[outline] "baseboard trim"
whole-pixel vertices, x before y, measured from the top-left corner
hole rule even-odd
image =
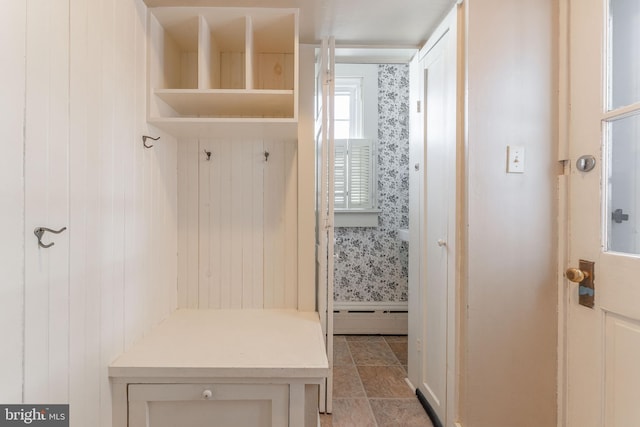
[[[334,303],[334,334],[371,334],[404,335],[408,334],[408,323],[407,302],[402,303]]]
[[[417,388],[416,393],[418,399],[422,405],[430,419],[434,427],[443,427],[443,425],[439,419],[435,411],[428,402],[423,393]]]

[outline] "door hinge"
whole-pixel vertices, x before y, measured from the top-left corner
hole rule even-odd
[[[328,85],[333,79],[333,78],[332,74],[330,70],[326,70],[325,73],[325,84]]]
[[[421,111],[421,102],[419,99],[417,102],[417,113],[420,113]]]

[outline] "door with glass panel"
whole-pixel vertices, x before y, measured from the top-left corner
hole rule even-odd
[[[573,0],[568,8],[569,48],[569,156],[567,245],[568,261],[566,276],[566,315],[563,400],[560,424],[572,427],[606,427],[640,426],[640,256],[640,3],[636,0]]]

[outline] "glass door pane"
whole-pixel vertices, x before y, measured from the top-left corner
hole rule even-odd
[[[610,0],[609,7],[609,82],[608,110],[612,110],[639,102],[640,98],[640,0]]]
[[[607,123],[608,179],[607,203],[604,215],[607,224],[608,238],[607,250],[617,252],[633,254],[640,254],[640,114],[630,116]]]

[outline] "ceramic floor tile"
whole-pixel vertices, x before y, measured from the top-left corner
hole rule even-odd
[[[376,341],[352,341],[348,343],[351,354],[356,365],[376,366],[399,365],[400,363],[390,347],[385,341],[378,342]]]
[[[324,414],[320,414],[320,427],[332,427],[332,420],[331,415]]]
[[[365,397],[365,393],[356,367],[352,365],[353,366],[334,366],[333,373],[333,394],[334,398],[346,398]]]
[[[406,427],[431,427],[433,426],[424,409],[416,398],[410,399],[370,399],[369,401],[376,420],[378,427],[395,427],[399,426]]]
[[[354,363],[353,359],[350,352],[349,347],[346,341],[334,340],[334,349],[333,347],[334,358],[333,360],[334,366],[340,366],[353,365]]]
[[[400,366],[358,366],[358,370],[366,395],[370,398],[410,398],[415,396],[414,392],[411,390],[405,380],[406,376],[405,370]]]
[[[346,336],[342,335],[334,335],[333,340],[334,338],[334,345],[337,342],[346,342]]]
[[[388,342],[388,345],[402,365],[406,365],[408,362],[408,350],[406,342]]]
[[[388,336],[384,336],[384,338],[388,343],[397,342],[402,342],[406,343],[408,341],[408,337],[405,335],[397,335],[393,336],[389,335]]]
[[[348,342],[361,341],[378,342],[382,342],[384,341],[384,337],[376,335],[348,335],[347,334],[346,339]]]
[[[321,418],[321,427],[375,427],[377,426],[369,405],[367,399],[334,399],[333,404],[333,412],[331,416],[323,415]]]

